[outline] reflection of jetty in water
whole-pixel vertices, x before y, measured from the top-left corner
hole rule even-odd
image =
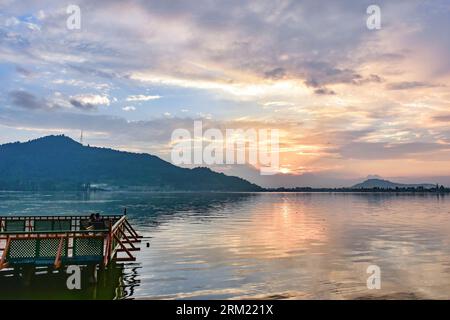
[[[64,268],[56,270],[45,268],[37,268],[34,277],[30,283],[25,283],[24,278],[13,270],[5,270],[0,272],[0,300],[7,299],[40,299],[44,300],[51,299],[75,299],[86,300],[97,299],[102,300],[121,299],[125,299],[132,296],[135,287],[139,286],[137,270],[140,267],[136,264],[128,265],[116,264],[112,264],[106,269],[100,269],[97,274],[97,283],[92,283],[89,272],[85,267],[81,269],[81,289],[77,289],[69,290],[66,283],[69,276]]]

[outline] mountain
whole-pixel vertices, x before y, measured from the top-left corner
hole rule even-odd
[[[217,173],[207,168],[198,168],[190,169],[177,167],[153,155],[124,152],[111,149],[85,146],[63,135],[45,137],[23,143],[17,142],[0,145],[0,190],[84,190],[90,187],[99,186],[116,189],[128,188],[163,191],[260,191],[260,187],[238,177],[228,176],[222,173]]]
[[[404,184],[392,182],[387,180],[379,179],[369,179],[361,183],[357,184],[352,187],[354,189],[370,189],[377,188],[384,189],[407,188],[419,188],[421,187],[427,189],[435,188],[436,186],[432,184]]]

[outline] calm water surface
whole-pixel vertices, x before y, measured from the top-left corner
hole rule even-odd
[[[227,194],[175,193],[95,193],[91,194],[43,193],[0,193],[0,215],[19,214],[78,214],[96,211],[107,213],[121,213],[126,206],[130,220],[146,238],[136,263],[126,265],[115,295],[106,298],[218,299],[243,298],[333,299],[384,298],[417,298],[450,299],[450,197],[431,195],[296,193]],[[376,265],[381,268],[382,290],[369,290],[366,285],[368,265]]]

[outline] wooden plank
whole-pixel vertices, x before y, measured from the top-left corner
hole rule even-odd
[[[107,239],[106,245],[106,249],[104,257],[104,263],[103,261],[104,266],[107,266],[109,262],[110,258],[111,250],[111,234],[108,234]]]
[[[135,249],[135,246],[131,243],[129,238],[127,236],[123,230],[119,229],[120,233],[122,234],[125,239],[125,243],[126,242],[130,244],[132,249]]]
[[[140,248],[127,248],[127,251],[131,252],[134,251],[140,251]],[[126,252],[126,250],[122,249],[117,249],[116,252]]]
[[[63,238],[65,237],[61,237],[57,252],[55,259],[54,265],[57,270],[61,265],[61,256],[63,244],[65,239]]]
[[[139,236],[132,226],[131,225],[128,220],[125,220],[125,228],[129,229],[128,230],[133,236],[136,240],[140,237]]]
[[[115,239],[117,240],[119,245],[121,246],[124,251],[129,257],[130,258],[134,258],[134,257],[128,249],[120,240],[117,236],[117,235],[114,234]],[[118,261],[120,261],[119,259]],[[116,259],[117,261],[117,258]]]
[[[12,238],[8,237],[6,245],[2,255],[2,257],[0,261],[0,270],[3,269],[4,266],[6,261],[6,257],[10,246],[11,239]]]
[[[115,261],[121,262],[136,261],[136,258],[134,257],[130,258],[116,258]]]

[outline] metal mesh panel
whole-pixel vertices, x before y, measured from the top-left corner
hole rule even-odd
[[[103,256],[103,238],[75,238],[74,243],[74,248],[73,255],[76,256]]]
[[[35,220],[34,223],[34,230],[37,231],[51,231],[53,227],[53,221],[51,220]]]
[[[33,258],[36,256],[37,246],[37,240],[35,239],[12,239],[10,243],[10,246],[8,252],[8,258]]]
[[[42,258],[51,258],[56,257],[61,239],[57,238],[53,239],[40,239],[39,242],[39,252],[38,256]],[[63,245],[61,253],[62,258],[63,257],[67,255],[67,248],[66,239],[63,239]]]
[[[70,231],[71,229],[71,220],[56,220],[54,221],[53,230],[58,231]]]
[[[16,220],[18,221],[12,220],[7,220],[6,219],[5,224],[6,222],[5,231],[25,231],[25,220]]]

